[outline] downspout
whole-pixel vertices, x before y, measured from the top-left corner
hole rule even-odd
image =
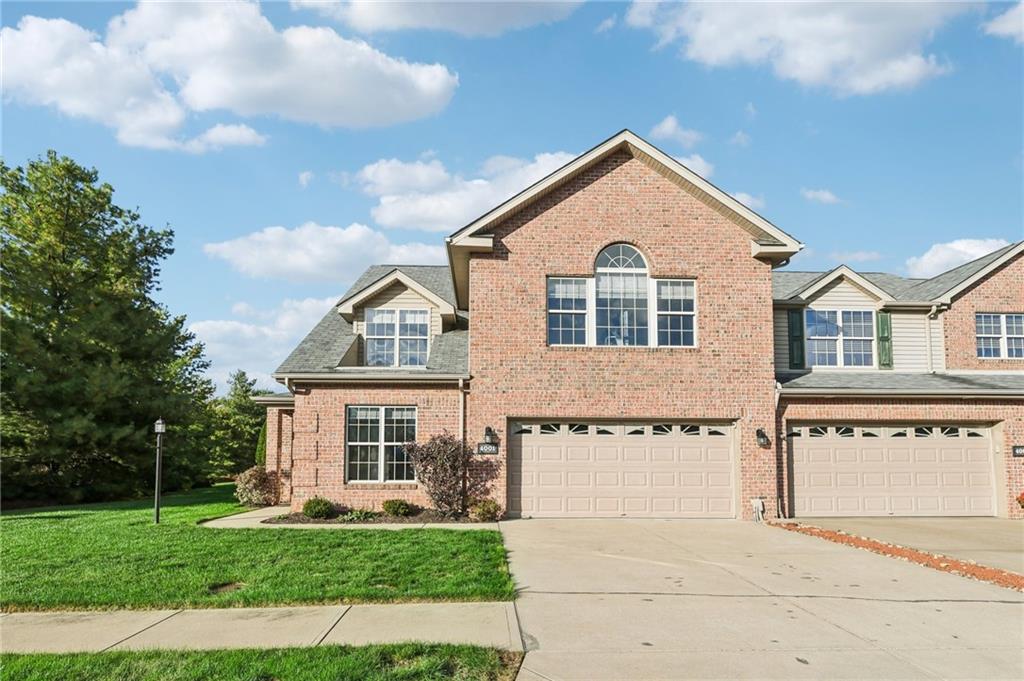
[[[460,377],[458,382],[459,400],[459,436],[464,445],[466,443],[465,422],[465,396],[464,379]]]
[[[927,363],[928,373],[935,373],[934,364],[932,338],[932,326],[931,322],[935,319],[940,308],[940,304],[934,304],[927,315],[926,320]]]

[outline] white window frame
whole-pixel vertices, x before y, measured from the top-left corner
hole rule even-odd
[[[649,329],[653,329],[653,334],[649,336],[652,347],[661,347],[687,349],[695,348],[699,345],[698,331],[698,296],[696,280],[683,278],[667,278],[653,279],[649,278],[649,296],[652,303],[650,307],[652,312]],[[657,308],[657,285],[661,282],[675,282],[691,284],[693,289],[693,312],[660,312]],[[693,345],[660,345],[658,339],[658,319],[660,315],[668,316],[693,317]]]
[[[831,307],[808,307],[803,310],[802,318],[804,342],[804,360],[805,368],[812,370],[869,370],[878,368],[878,351],[877,310],[873,308]],[[870,327],[872,332],[871,343],[872,361],[870,365],[845,364],[843,345],[844,340],[867,340],[867,338],[858,336],[849,337],[845,335],[842,319],[843,312],[865,312],[870,313],[871,317]],[[838,331],[838,336],[817,336],[811,337],[808,332],[807,312],[835,312],[837,319],[836,324]],[[836,344],[837,364],[833,365],[811,365],[811,340],[834,340]]]
[[[985,312],[975,312],[975,336],[976,340],[975,345],[975,355],[977,359],[984,360],[1024,360],[1024,357],[1011,357],[1009,354],[1009,338],[1024,338],[1024,336],[1014,335],[1010,335],[1007,323],[1007,317],[1024,315],[1024,312],[1011,312],[1007,313]],[[999,320],[1000,326],[1000,332],[998,335],[992,334],[981,334],[977,333],[977,317],[982,315],[995,317]],[[998,347],[1000,355],[996,357],[988,357],[977,355],[978,350],[977,343],[979,338],[993,338],[998,339]]]
[[[344,433],[344,479],[346,484],[391,484],[395,485],[406,484],[414,484],[418,482],[414,472],[413,478],[408,480],[389,480],[385,478],[386,458],[386,447],[405,444],[386,440],[385,435],[385,415],[387,409],[413,409],[414,428],[417,438],[419,433],[418,412],[418,407],[411,405],[379,405],[353,404],[345,406]],[[375,442],[349,441],[349,409],[377,409],[377,416],[378,438]],[[352,479],[349,474],[349,446],[377,446],[377,479]]]
[[[414,369],[422,369],[426,367],[426,363],[429,359],[431,335],[430,331],[431,323],[431,310],[427,308],[404,308],[377,307],[364,309],[363,324],[363,335],[365,340],[382,339],[393,341],[393,362],[388,365],[368,365],[368,352],[364,352],[364,365],[384,369],[391,368]],[[400,364],[401,340],[426,340],[426,359],[423,364]],[[427,317],[427,331],[426,336],[401,336],[401,317],[403,312],[425,313]],[[391,336],[369,335],[368,331],[369,327],[368,317],[370,312],[393,312],[395,316],[394,327],[394,332]]]
[[[556,347],[583,347],[589,345],[591,337],[590,332],[592,315],[590,315],[592,287],[586,277],[555,276],[547,276],[545,284],[545,337],[549,346]],[[579,281],[584,283],[584,310],[552,310],[548,301],[548,288],[553,280],[560,280]],[[584,343],[550,343],[550,314],[562,314],[581,315],[584,320]]]

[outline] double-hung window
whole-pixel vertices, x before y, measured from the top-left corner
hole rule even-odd
[[[547,284],[548,334],[548,344],[553,345],[586,345],[586,327],[587,291],[586,280],[582,278],[549,278]]]
[[[426,366],[428,355],[429,311],[424,309],[414,309],[408,310],[367,308],[365,312],[365,334],[366,365],[371,366]]]
[[[549,277],[547,281],[547,340],[549,345],[645,346],[696,347],[697,322],[696,317],[696,286],[693,280],[658,280],[649,278],[646,262],[638,250],[630,245],[621,243],[608,246],[597,256],[594,278],[570,277]]]
[[[874,355],[875,329],[874,312],[869,310],[819,310],[807,309],[805,313],[806,356],[808,367],[871,367],[875,366]]]
[[[977,358],[1024,358],[1024,313],[1012,313],[1008,314],[994,313],[979,313],[975,315],[976,321],[976,338]]]
[[[416,440],[416,407],[349,406],[346,415],[346,482],[403,482],[415,480],[413,466],[404,448],[405,444]]]
[[[655,282],[657,302],[657,327],[658,333],[657,342],[659,346],[689,347],[695,346],[695,286],[693,281],[679,280],[660,280]]]

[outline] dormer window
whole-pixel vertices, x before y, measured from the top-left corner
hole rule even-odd
[[[366,308],[365,313],[365,333],[366,365],[384,367],[407,366],[414,367],[426,365],[428,356],[429,321],[429,311],[422,309],[384,309]]]
[[[874,367],[874,313],[869,310],[825,310],[807,309],[805,313],[805,326],[807,361],[808,367]]]

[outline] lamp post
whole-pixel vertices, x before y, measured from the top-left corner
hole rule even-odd
[[[162,439],[166,429],[166,423],[160,418],[154,423],[154,431],[157,437],[155,483],[154,516],[154,520],[155,524],[159,524],[160,520],[161,485],[162,467]]]

